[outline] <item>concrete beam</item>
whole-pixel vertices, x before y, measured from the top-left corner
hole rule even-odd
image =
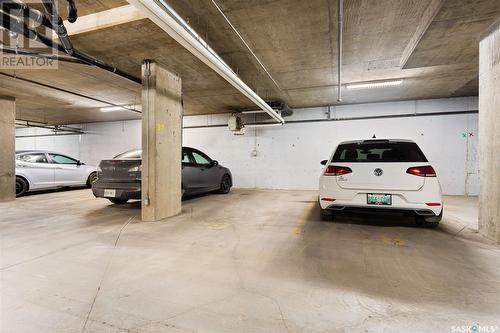
[[[75,23],[64,22],[70,36],[102,29],[139,20],[146,18],[132,5],[126,5],[124,6],[118,7],[103,11],[79,17]]]
[[[479,83],[479,158],[480,181],[479,204],[479,232],[500,243],[500,148],[500,47],[500,19],[480,41]]]
[[[2,152],[2,156],[0,159],[0,202],[14,200],[16,196],[15,189],[15,100],[13,99],[0,96],[0,149]]]
[[[143,87],[142,92],[142,196],[142,221],[156,221],[173,216],[181,212],[181,164],[182,124],[183,110],[181,96],[181,88],[182,82],[180,77],[167,71],[154,62],[144,61],[142,68]]]
[[[445,1],[446,0],[431,0],[420,20],[413,35],[406,46],[401,57],[400,62],[400,67],[405,68],[406,64],[422,38],[432,22],[438,13]]]

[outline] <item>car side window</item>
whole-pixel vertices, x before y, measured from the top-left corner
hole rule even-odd
[[[209,157],[200,152],[194,151],[192,151],[192,155],[194,160],[197,165],[210,165],[211,163],[211,161]]]
[[[55,154],[49,154],[50,157],[53,162],[53,163],[60,164],[77,164],[78,161],[76,160],[63,155]]]
[[[32,153],[28,154],[19,155],[17,158],[17,159],[24,162],[33,163],[48,163],[46,156],[44,153]]]
[[[190,157],[188,151],[184,150],[182,152],[182,163],[185,164],[191,164],[192,162]]]

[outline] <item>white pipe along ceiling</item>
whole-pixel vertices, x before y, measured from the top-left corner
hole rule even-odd
[[[163,0],[127,0],[132,5],[144,15],[150,19],[180,44],[200,60],[216,72],[234,87],[280,124],[284,124],[285,120],[278,114],[256,93],[246,84],[240,79],[237,75],[203,39]]]

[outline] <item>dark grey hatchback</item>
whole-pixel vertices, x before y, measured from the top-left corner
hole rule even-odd
[[[107,198],[112,202],[118,204],[123,204],[132,199],[141,199],[141,174],[142,154],[142,150],[133,150],[118,155],[110,160],[104,160],[99,163],[98,180],[92,184],[92,188],[94,196],[100,198]],[[229,169],[219,165],[217,161],[210,158],[202,152],[196,149],[187,147],[182,147],[182,192],[183,196],[217,191],[223,194],[229,193],[232,186],[232,176]]]

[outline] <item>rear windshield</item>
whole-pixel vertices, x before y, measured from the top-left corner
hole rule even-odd
[[[113,158],[115,159],[141,159],[142,151],[140,150],[131,150],[133,151],[128,151],[118,155]]]
[[[384,141],[386,142],[365,142],[342,144],[338,147],[333,157],[332,162],[427,162],[426,158],[416,143],[408,142]]]

